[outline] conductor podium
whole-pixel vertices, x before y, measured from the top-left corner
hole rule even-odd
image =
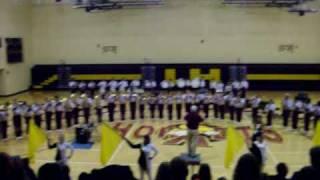
[[[90,143],[91,135],[91,131],[89,127],[85,126],[80,126],[82,127],[78,127],[75,129],[76,137],[76,143],[82,144],[86,144]]]

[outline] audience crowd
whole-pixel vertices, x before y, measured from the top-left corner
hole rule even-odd
[[[320,180],[320,147],[315,147],[310,150],[310,165],[303,167],[299,170],[293,173],[292,177],[288,177],[288,166],[284,163],[280,163],[275,167],[277,173],[274,175],[269,175],[263,172],[263,166],[253,153],[249,153],[245,154],[240,157],[234,169],[232,177],[229,179],[236,180],[313,180]],[[69,167],[65,165],[57,163],[46,163],[40,167],[37,174],[30,168],[28,159],[22,159],[16,156],[11,156],[5,153],[0,153],[0,179],[3,180],[71,180],[69,173],[70,171]],[[201,164],[198,173],[194,174],[190,174],[187,163],[179,157],[175,157],[169,162],[162,162],[158,168],[155,180],[186,180],[190,178],[192,180],[226,180],[229,178],[223,177],[215,177],[215,172],[213,172],[208,164]],[[79,176],[78,180],[136,180],[129,166],[115,165],[110,165],[100,169],[95,169],[88,173],[83,172]]]

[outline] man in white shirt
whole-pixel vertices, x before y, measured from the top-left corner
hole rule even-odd
[[[93,102],[91,98],[84,94],[81,98],[82,98],[82,106],[83,112],[85,123],[85,124],[89,124],[90,122],[91,109],[92,107]]]
[[[131,120],[135,120],[136,118],[136,108],[138,99],[138,95],[136,93],[132,93],[132,91],[129,96],[129,102],[130,112],[130,116]]]
[[[177,119],[179,120],[181,119],[182,109],[183,98],[181,94],[182,93],[177,93],[174,97],[176,107]]]
[[[235,107],[236,113],[236,117],[237,123],[240,123],[242,120],[243,111],[245,107],[246,103],[245,99],[240,97],[239,95],[236,99],[234,107]]]
[[[282,101],[282,112],[283,122],[283,126],[286,127],[288,126],[289,118],[291,115],[292,110],[293,106],[293,101],[290,97],[287,93]]]
[[[64,111],[64,107],[63,103],[57,95],[55,98],[55,117],[56,125],[56,129],[61,129],[62,127],[62,115]]]
[[[242,79],[242,81],[240,83],[241,96],[242,98],[246,98],[247,91],[249,87],[249,83],[246,79]]]
[[[54,103],[48,98],[46,98],[45,103],[43,107],[44,111],[45,111],[45,115],[46,129],[50,131],[52,129],[51,126],[52,116],[54,112]]]
[[[304,134],[307,135],[309,130],[309,125],[312,117],[314,113],[315,109],[314,105],[312,104],[310,99],[308,99],[304,105]]]
[[[41,128],[42,120],[42,111],[43,113],[41,105],[37,103],[36,103],[32,105],[32,109],[34,116],[35,124],[40,128]]]
[[[303,104],[301,100],[296,99],[293,106],[292,119],[292,130],[296,130],[298,129],[298,125],[299,115],[302,111],[303,109]]]
[[[234,96],[238,96],[238,95],[240,88],[240,82],[238,80],[234,80],[232,83],[232,88],[233,94]]]
[[[114,121],[114,116],[115,106],[116,96],[115,94],[111,94],[106,97],[107,99],[108,107],[107,105],[108,109],[109,121],[112,122]]]
[[[66,100],[64,104],[65,114],[66,124],[69,129],[73,124],[72,119],[73,114],[73,110],[75,107],[75,105],[72,99],[70,98],[66,99]]]
[[[165,105],[166,96],[162,94],[159,94],[157,98],[157,103],[158,107],[159,117],[161,119],[163,119],[164,103]]]
[[[252,119],[255,126],[258,120],[259,111],[259,107],[261,102],[261,98],[258,96],[254,96],[250,101],[251,106],[252,110]]]
[[[126,93],[122,93],[120,94],[118,99],[120,108],[119,107],[120,111],[120,116],[121,120],[125,120],[126,109],[126,105],[128,101],[128,95]]]
[[[270,100],[268,104],[266,105],[265,110],[267,113],[267,127],[270,128],[272,127],[272,122],[273,118],[276,108],[276,107],[273,100]]]

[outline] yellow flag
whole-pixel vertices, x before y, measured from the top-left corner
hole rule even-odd
[[[225,168],[229,168],[237,153],[239,153],[239,152],[245,143],[243,136],[237,131],[235,129],[232,125],[230,125],[227,130],[226,135],[227,142],[225,151],[225,155],[224,164]]]
[[[34,163],[35,161],[35,155],[38,149],[45,143],[46,139],[46,135],[43,130],[38,127],[34,122],[33,120],[30,120],[29,125],[29,131],[28,148],[28,156],[31,163]]]
[[[315,146],[319,146],[320,144],[320,123],[318,123],[316,124],[316,128],[312,141],[313,141],[313,145]]]
[[[102,165],[105,165],[110,159],[115,150],[116,150],[122,139],[120,135],[112,128],[108,125],[106,124],[102,124],[101,127],[101,141],[100,160]]]

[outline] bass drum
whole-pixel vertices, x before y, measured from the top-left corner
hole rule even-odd
[[[170,86],[169,82],[165,80],[161,81],[160,85],[162,89],[168,89]]]
[[[181,89],[185,88],[186,86],[186,81],[183,79],[178,79],[177,82],[177,87]]]

